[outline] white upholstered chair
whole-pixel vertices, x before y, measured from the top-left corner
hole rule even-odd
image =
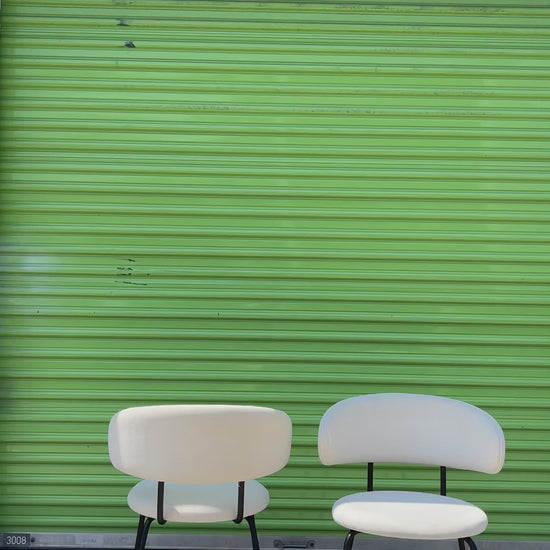
[[[460,550],[465,550],[465,542],[473,550],[477,548],[471,537],[482,533],[488,525],[487,515],[481,509],[470,503],[446,496],[446,467],[494,474],[502,470],[505,454],[505,442],[502,430],[494,418],[479,408],[457,400],[435,396],[411,394],[388,393],[358,396],[341,401],[327,410],[320,423],[318,445],[320,460],[325,465],[361,463],[368,464],[367,491],[343,497],[334,504],[332,511],[334,521],[348,530],[343,550],[351,550],[355,536],[360,533],[396,538],[434,540],[458,539]],[[374,463],[400,463],[439,466],[441,474],[440,494],[419,492],[374,490],[373,481]]]
[[[289,417],[282,411],[263,407],[230,405],[161,405],[131,408],[120,411],[111,419],[108,437],[110,459],[115,468],[127,474],[142,479],[131,490],[128,496],[128,505],[139,517],[135,548],[141,550],[145,548],[150,525],[156,519],[160,525],[167,522],[196,523],[231,521],[238,523],[245,519],[249,526],[254,550],[259,550],[259,545],[254,516],[269,505],[269,492],[256,479],[276,472],[286,465],[290,454],[292,426]]]

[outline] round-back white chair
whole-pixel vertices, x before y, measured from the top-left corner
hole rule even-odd
[[[199,523],[231,521],[239,524],[244,518],[249,526],[254,550],[260,550],[255,523],[255,515],[265,509],[269,502],[269,492],[257,479],[274,473],[286,466],[290,454],[292,431],[290,418],[282,411],[263,407],[230,405],[161,405],[130,408],[120,411],[111,419],[108,436],[109,455],[113,466],[122,472],[142,479],[131,490],[128,496],[128,506],[139,515],[139,520],[135,546],[136,550],[144,550],[151,523],[156,519],[161,525],[168,521],[186,523]]]
[[[460,550],[465,550],[465,542],[473,550],[477,549],[472,537],[481,533],[486,529],[488,522],[485,512],[473,504],[447,496],[446,467],[496,474],[502,469],[505,455],[505,439],[501,428],[494,418],[479,408],[463,402],[443,397],[413,394],[388,393],[357,396],[342,401],[329,408],[322,418],[319,429],[318,447],[320,460],[325,465],[364,463],[368,465],[367,491],[343,497],[334,504],[332,512],[334,521],[348,530],[343,550],[351,550],[355,536],[360,533],[396,538],[434,540],[458,539]],[[440,467],[440,494],[406,491],[375,491],[373,477],[375,462],[431,465]]]

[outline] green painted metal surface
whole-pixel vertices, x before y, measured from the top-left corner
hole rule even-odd
[[[273,505],[259,520],[260,533],[340,536],[329,511],[337,497],[364,486],[364,469],[321,467],[316,454],[316,429],[323,411],[335,401],[358,393],[396,391],[436,393],[469,401],[493,413],[505,430],[509,452],[503,473],[496,477],[450,472],[449,493],[481,504],[489,513],[488,539],[547,540],[550,535],[550,343],[550,144],[550,7],[547,1],[469,1],[323,2],[209,2],[118,0],[4,0],[2,19],[2,302],[3,306],[2,529],[10,531],[132,532],[135,521],[124,500],[131,480],[112,470],[107,457],[106,430],[109,417],[121,407],[151,403],[208,402],[265,404],[286,410],[294,420],[294,447],[289,468],[268,480]],[[437,471],[411,467],[403,476],[391,467],[380,472],[381,487],[437,488]],[[188,527],[188,532],[236,534],[235,526]]]

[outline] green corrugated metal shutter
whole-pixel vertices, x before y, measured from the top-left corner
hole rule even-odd
[[[118,0],[4,0],[2,30],[3,368],[6,391],[2,422],[4,486],[2,529],[11,531],[132,532],[135,519],[124,503],[130,480],[111,469],[106,452],[106,423],[117,409],[138,404],[185,402],[232,402],[265,404],[286,410],[294,418],[295,438],[290,468],[267,481],[273,496],[272,506],[260,519],[261,534],[342,535],[329,516],[332,500],[362,484],[363,469],[320,467],[316,452],[316,430],[321,414],[333,402],[358,393],[400,391],[435,393],[466,400],[492,412],[504,427],[509,447],[505,470],[497,478],[452,472],[448,490],[488,509],[490,539],[548,540],[550,379],[549,368],[550,136],[550,7],[547,0],[432,1],[358,2],[210,2]],[[436,472],[414,468],[405,475],[405,486],[416,487],[435,479]],[[186,532],[236,534],[235,527],[207,525]],[[403,483],[392,468],[380,475],[387,488]]]

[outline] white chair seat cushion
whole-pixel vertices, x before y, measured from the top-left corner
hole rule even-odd
[[[238,483],[203,485],[194,485],[166,483],[164,498],[164,520],[175,522],[205,523],[234,520],[237,515]],[[147,517],[157,518],[157,481],[143,480],[133,487],[128,496],[128,505],[134,512]],[[244,517],[257,514],[266,508],[269,503],[269,494],[266,488],[256,480],[245,482]]]
[[[488,522],[486,514],[479,508],[465,501],[435,494],[399,491],[374,491],[354,494],[340,499],[334,504],[332,512],[335,522],[348,529],[363,533],[388,537],[413,539],[442,540],[475,536],[485,530]]]

